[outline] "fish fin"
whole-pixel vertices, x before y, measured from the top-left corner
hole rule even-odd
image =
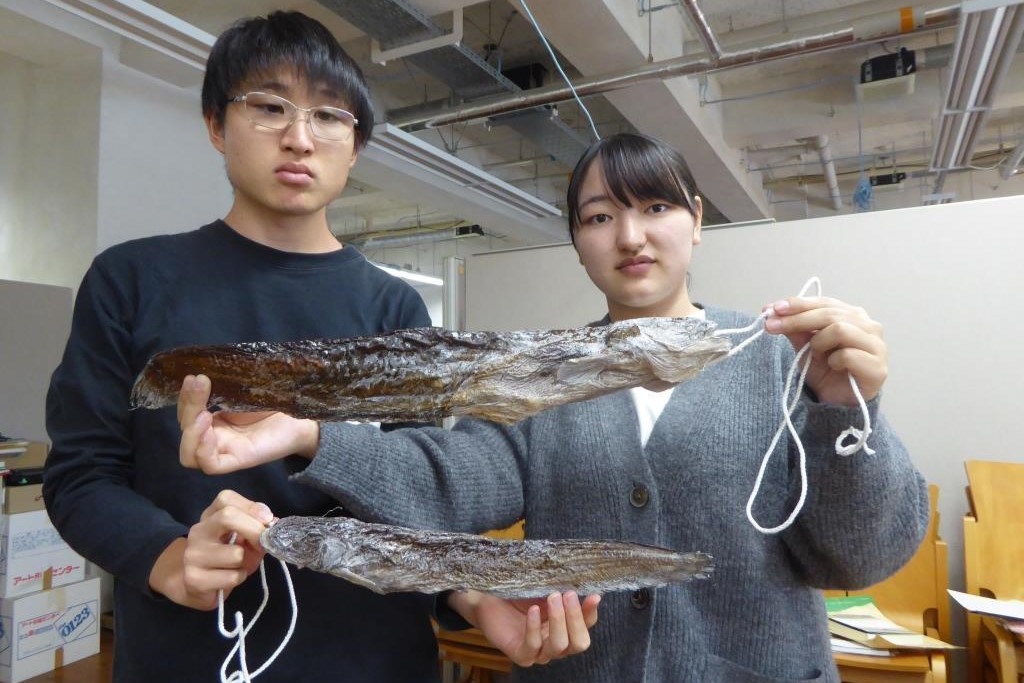
[[[370,590],[381,595],[385,593],[376,583],[347,569],[336,570],[336,575],[352,583]]]
[[[648,351],[644,355],[644,359],[656,377],[665,382],[672,384],[678,384],[694,376],[707,365],[726,356],[730,346],[728,339],[720,336],[683,345],[658,342],[663,350],[657,353]]]
[[[602,386],[609,382],[610,376],[622,374],[613,367],[610,367],[608,361],[599,357],[585,357],[572,359],[559,364],[556,374],[557,381],[565,385]]]
[[[608,365],[595,359],[588,357],[568,360],[559,365],[556,376],[558,381],[568,384],[578,383],[583,384],[588,383],[589,380],[599,374],[602,365]]]

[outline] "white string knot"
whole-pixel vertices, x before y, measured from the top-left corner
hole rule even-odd
[[[235,627],[229,630],[224,622],[224,590],[218,591],[218,629],[223,637],[237,640],[221,665],[220,674],[220,683],[249,683],[268,668],[278,657],[292,637],[297,620],[297,602],[293,585],[288,568],[285,562],[278,560],[284,575],[292,609],[290,625],[281,643],[262,666],[251,673],[248,668],[245,639],[262,614],[269,601],[269,590],[266,575],[265,562],[261,561],[259,569],[263,597],[260,605],[247,626],[244,625],[244,618],[240,611],[235,612]],[[228,674],[228,669],[237,652],[240,669]],[[230,545],[235,543],[237,535],[233,533],[229,540]]]
[[[806,451],[792,418],[802,392],[811,362],[809,341],[799,349],[789,369],[781,397],[783,420],[773,437],[764,455],[750,496],[746,506],[746,515],[753,527],[763,534],[776,534],[790,527],[801,510],[806,500],[808,487],[807,480]],[[796,445],[799,457],[800,496],[792,511],[782,523],[774,527],[764,527],[757,522],[753,515],[753,506],[759,492],[767,466],[784,430],[788,430]],[[876,453],[866,443],[872,431],[868,408],[854,377],[848,374],[849,381],[863,416],[864,428],[849,427],[840,434],[835,443],[835,454],[842,456],[850,456],[862,450],[869,455]],[[770,313],[765,310],[749,325],[743,328],[720,330],[715,334],[722,336],[747,333],[760,326],[756,332],[730,350],[727,356],[733,356],[748,346],[765,332],[763,322]],[[811,277],[797,295],[804,296],[811,288],[815,288],[815,296],[821,296],[822,289],[819,277]],[[851,436],[856,440],[850,444],[843,443]],[[794,392],[793,381],[799,369],[799,373]]]

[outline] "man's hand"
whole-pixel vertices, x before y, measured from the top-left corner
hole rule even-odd
[[[273,515],[266,505],[249,500],[230,490],[220,492],[214,501],[203,513],[199,522],[190,529],[188,537],[177,539],[160,555],[151,572],[149,580],[150,588],[178,604],[200,610],[211,610],[217,608],[219,591],[223,590],[226,596],[258,568],[264,554],[259,542],[260,534],[273,519]]]
[[[249,468],[296,454],[312,459],[319,441],[319,424],[312,420],[300,420],[278,412],[245,413],[209,412],[206,407],[211,391],[210,379],[203,375],[189,376],[184,379],[178,402],[178,418],[182,433],[179,451],[181,464],[190,468],[198,468],[208,474],[221,474]]]

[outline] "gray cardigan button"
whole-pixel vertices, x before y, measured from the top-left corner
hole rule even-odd
[[[651,599],[651,593],[649,589],[643,588],[645,589],[640,589],[633,592],[630,597],[630,601],[633,607],[638,610],[644,610],[650,605]]]
[[[630,504],[637,508],[643,508],[648,504],[650,496],[647,487],[642,484],[635,484],[630,494]]]

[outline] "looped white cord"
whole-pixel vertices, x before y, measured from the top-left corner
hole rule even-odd
[[[848,375],[851,387],[861,409],[864,420],[864,429],[860,430],[852,426],[843,431],[836,440],[835,451],[838,455],[845,456],[853,455],[863,449],[866,454],[874,455],[875,451],[868,446],[866,442],[872,431],[869,413],[864,399],[858,385],[852,375]],[[848,436],[854,436],[857,441],[848,445],[842,445]]]
[[[799,401],[811,361],[808,342],[799,349],[790,367],[782,394],[783,420],[772,439],[762,460],[754,486],[746,506],[747,518],[755,529],[764,534],[775,534],[791,526],[806,501],[807,489],[806,452],[791,417]],[[767,466],[784,429],[788,429],[797,447],[799,457],[800,495],[796,505],[785,521],[774,527],[763,527],[753,517],[753,506],[759,492]],[[875,453],[866,442],[871,433],[870,417],[866,403],[853,376],[848,374],[851,387],[860,407],[864,421],[864,430],[852,426],[842,432],[836,440],[835,453],[846,457],[862,450],[871,456]],[[770,314],[765,310],[752,324],[742,328],[717,331],[718,336],[746,333],[761,325],[758,331],[730,350],[729,356],[735,355],[764,333],[763,321]],[[822,289],[819,277],[811,277],[797,295],[804,296],[813,286],[816,290],[815,296],[821,296]],[[790,395],[797,368],[801,370],[792,399]],[[848,436],[854,436],[857,441],[848,445],[842,445]]]
[[[285,562],[279,560],[284,575],[292,609],[291,621],[286,634],[280,644],[263,665],[253,672],[249,672],[246,656],[245,639],[262,614],[269,601],[269,590],[266,576],[265,563],[261,561],[259,570],[263,597],[261,603],[248,626],[244,626],[243,614],[239,611],[235,611],[235,627],[229,630],[224,623],[224,590],[218,591],[218,629],[225,638],[235,638],[236,642],[225,659],[220,670],[220,683],[249,683],[271,665],[283,650],[293,635],[297,619],[297,601],[289,571]],[[229,674],[227,670],[237,651],[240,669]],[[229,544],[235,544],[236,534],[232,533]]]

